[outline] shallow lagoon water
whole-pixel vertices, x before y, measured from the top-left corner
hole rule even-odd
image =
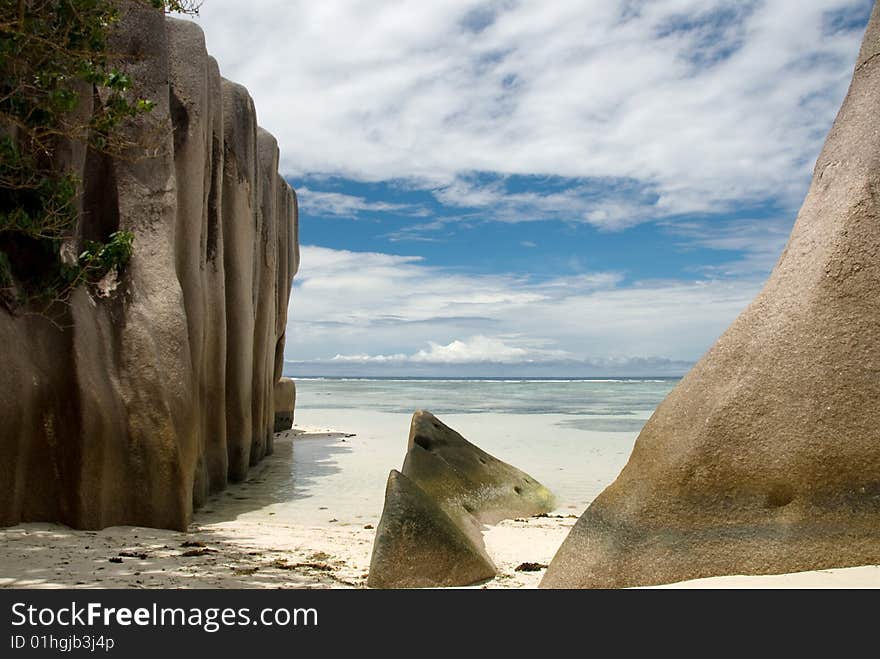
[[[390,469],[400,469],[405,455],[411,414],[418,409],[427,409],[483,449],[531,474],[557,495],[557,514],[579,514],[613,480],[627,461],[638,433],[661,401],[676,384],[677,379],[585,380],[434,380],[298,379],[296,428],[308,428],[310,434],[276,440],[276,455],[253,470],[251,480],[270,486],[251,487],[233,496],[225,492],[224,515],[272,516],[275,521],[318,525],[375,525],[381,513],[386,480]],[[208,522],[213,515],[202,512],[199,517]]]
[[[589,379],[567,380],[535,379],[462,379],[458,380],[396,379],[343,379],[308,378],[297,380],[298,390],[297,408],[302,410],[347,407],[377,411],[411,413],[417,409],[428,409],[437,415],[477,413],[534,414],[559,414],[583,416],[615,416],[647,418],[677,382],[678,378],[638,379]]]

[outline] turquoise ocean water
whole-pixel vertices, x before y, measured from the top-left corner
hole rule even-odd
[[[399,468],[405,452],[411,414],[418,409],[427,409],[483,449],[535,476],[556,493],[560,510],[578,513],[616,477],[630,455],[635,439],[656,408],[678,382],[679,378],[507,379],[448,379],[298,378],[297,424],[330,427],[357,433],[340,452],[330,456],[318,452],[319,442],[294,443],[295,469],[307,476],[310,464],[339,469],[338,477],[309,484],[311,496],[326,494],[329,508],[338,508],[341,500],[349,496],[352,508],[370,500],[372,509],[380,510],[385,478],[390,468]]]
[[[257,515],[272,515],[274,521],[334,527],[378,523],[389,469],[400,469],[406,452],[410,418],[414,410],[427,409],[486,451],[530,473],[557,495],[558,512],[579,514],[612,481],[626,463],[638,434],[657,406],[678,382],[676,378],[518,379],[432,379],[322,378],[297,378],[296,427],[309,433],[275,441],[276,455],[255,469],[254,479],[268,484],[259,499],[253,490],[241,494],[240,513],[257,510]],[[240,512],[229,507],[239,498],[224,495],[227,514]]]
[[[396,413],[410,413],[417,409],[428,409],[437,415],[493,413],[514,414],[560,414],[570,416],[570,426],[584,429],[632,431],[640,429],[647,417],[678,382],[680,378],[515,379],[395,379],[357,378],[297,378],[298,392],[297,409],[351,408]]]

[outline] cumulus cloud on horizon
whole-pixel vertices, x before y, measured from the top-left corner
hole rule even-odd
[[[548,350],[530,346],[516,345],[518,339],[505,337],[490,337],[482,335],[474,335],[463,340],[455,339],[445,346],[429,340],[427,348],[420,349],[414,354],[372,355],[348,355],[338,354],[331,359],[337,362],[362,363],[404,363],[455,364],[488,362],[504,364],[556,361],[567,358],[569,354],[561,350]]]
[[[538,279],[524,275],[468,273],[426,265],[421,257],[330,249],[307,245],[302,247],[302,268],[294,285],[285,354],[291,362],[343,366],[364,365],[408,365],[485,363],[583,366],[641,364],[647,369],[666,369],[671,359],[680,371],[702,354],[759,290],[762,279],[728,281],[722,278],[697,281],[646,281],[624,286],[618,272],[587,272],[578,276]]]

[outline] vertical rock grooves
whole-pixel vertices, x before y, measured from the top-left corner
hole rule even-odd
[[[134,254],[115,293],[103,299],[83,288],[76,291],[62,324],[38,315],[10,314],[0,308],[0,340],[4,353],[0,380],[0,525],[29,521],[57,521],[80,529],[130,524],[185,529],[193,511],[208,494],[245,477],[249,467],[271,453],[274,422],[273,390],[281,376],[288,298],[298,263],[296,197],[278,172],[278,146],[272,136],[258,128],[254,105],[246,89],[221,78],[217,63],[207,54],[201,29],[132,2],[114,34],[112,50],[132,57],[128,66],[139,95],[157,102],[154,112],[131,129],[130,139],[140,145],[111,160],[72,147],[64,163],[84,180],[79,237],[102,238],[117,227],[134,233]]]

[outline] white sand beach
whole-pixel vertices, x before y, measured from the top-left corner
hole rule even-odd
[[[381,514],[385,479],[389,470],[400,466],[405,450],[409,415],[356,410],[304,410],[305,425],[277,436],[275,454],[254,468],[246,481],[217,494],[196,514],[188,533],[120,526],[99,531],[78,531],[54,524],[24,524],[0,531],[0,588],[363,588],[366,582],[375,527]],[[555,426],[551,437],[544,436],[541,441],[554,443],[556,449],[540,452],[546,458],[537,461],[528,444],[539,433],[546,432],[553,415],[449,414],[445,420],[492,453],[527,470],[557,493],[559,506],[550,516],[506,521],[485,530],[486,547],[499,569],[498,578],[474,588],[536,588],[544,571],[517,571],[518,565],[549,563],[583,508],[614,478],[628,457],[634,435],[621,444],[621,433],[594,433],[589,444],[583,441],[582,431]],[[717,577],[671,585],[675,588],[880,588],[880,566],[870,566],[786,575]],[[553,462],[553,454],[570,456],[570,463],[561,465]],[[580,442],[581,454],[573,452],[571,442]]]

